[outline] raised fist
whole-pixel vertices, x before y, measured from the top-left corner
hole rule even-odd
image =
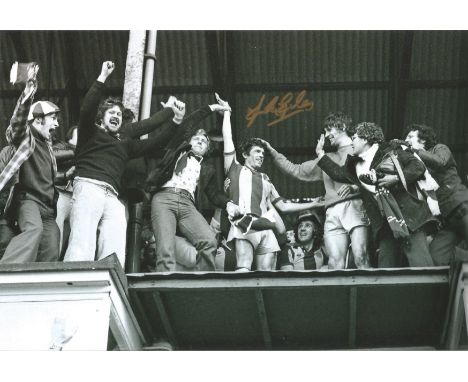
[[[178,124],[180,124],[181,123],[186,111],[185,107],[185,103],[181,101],[177,100],[174,102],[174,106],[172,108],[174,112],[175,116],[174,117],[174,122]]]
[[[111,61],[106,61],[102,63],[101,75],[104,76],[106,78],[112,73],[115,67],[115,64]]]

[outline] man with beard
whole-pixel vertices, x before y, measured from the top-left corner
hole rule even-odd
[[[369,268],[368,251],[369,221],[364,209],[358,186],[335,181],[317,166],[318,159],[307,161],[301,164],[295,164],[291,162],[283,155],[274,149],[268,142],[264,141],[267,149],[271,155],[276,166],[284,173],[296,179],[308,182],[319,181],[323,182],[325,190],[324,202],[326,211],[326,216],[324,226],[324,242],[329,258],[328,267],[332,269],[345,269],[345,261],[350,242],[355,263],[358,268]],[[343,165],[348,155],[352,153],[351,140],[345,129],[351,125],[351,118],[343,113],[330,113],[325,119],[325,136],[336,151],[325,154],[339,165]]]
[[[119,200],[122,176],[127,160],[148,154],[157,155],[169,140],[175,125],[179,125],[185,112],[185,105],[173,97],[163,110],[144,120],[135,123],[127,130],[136,136],[149,133],[174,116],[172,122],[161,127],[152,138],[144,140],[130,139],[121,139],[119,131],[121,127],[124,107],[119,100],[108,99],[100,103],[105,87],[105,82],[114,69],[114,64],[108,61],[103,63],[101,73],[84,98],[80,113],[78,128],[78,139],[75,152],[76,160],[76,169],[73,187],[73,203],[70,218],[71,231],[68,248],[63,261],[89,261],[98,260],[115,253],[123,267],[125,263],[126,230],[127,224],[124,204]],[[96,257],[96,232],[99,231]]]

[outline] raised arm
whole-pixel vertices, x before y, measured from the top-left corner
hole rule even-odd
[[[178,100],[174,96],[170,96],[166,103],[161,102],[163,109],[155,113],[151,116],[143,120],[127,124],[121,128],[121,134],[132,139],[138,138],[142,136],[150,133],[161,127],[172,117],[172,122],[177,125],[181,124],[184,115],[182,115],[173,109],[174,102]]]
[[[25,137],[26,128],[28,116],[34,95],[37,90],[37,82],[35,79],[31,79],[26,83],[25,87],[18,100],[8,127],[6,131],[6,138],[8,143],[18,147]],[[37,74],[37,69],[29,69],[31,70],[35,70]]]
[[[182,126],[175,123],[174,121],[169,124],[167,124],[162,128],[155,132],[149,139],[143,140],[128,140],[127,144],[129,148],[129,158],[134,158],[144,156],[149,154],[153,157],[162,156],[163,150],[171,139],[178,134],[182,134]],[[175,100],[173,106],[174,114],[182,120],[185,113],[185,103]]]
[[[283,173],[288,175],[296,179],[303,181],[309,181],[307,182],[322,180],[322,173],[321,169],[317,165],[318,159],[316,159],[304,162],[301,164],[295,164],[290,161],[282,154],[277,151],[271,146],[269,142],[262,140],[267,150],[270,154],[273,159],[274,163]]]
[[[78,125],[78,144],[87,141],[92,132],[97,128],[95,121],[99,104],[105,87],[105,83],[110,74],[112,73],[115,67],[114,63],[110,61],[107,61],[102,64],[101,72],[96,80],[86,94],[82,103],[80,111],[80,117]]]
[[[235,148],[234,143],[232,137],[232,131],[230,118],[231,114],[231,109],[228,102],[222,100],[216,92],[215,96],[218,103],[222,108],[220,111],[223,115],[223,120],[222,131],[224,146],[224,170],[226,175],[228,171],[236,157],[235,154]]]
[[[323,133],[318,141],[316,148],[316,152],[318,157],[317,165],[332,179],[337,182],[354,184],[358,182],[357,177],[352,174],[346,162],[345,165],[341,166],[336,163],[326,155],[323,149],[324,143],[324,137]]]

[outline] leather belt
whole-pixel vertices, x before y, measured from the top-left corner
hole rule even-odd
[[[193,202],[194,202],[194,200],[190,192],[184,189],[175,187],[163,187],[162,189],[163,191],[167,191],[179,194],[189,199]]]

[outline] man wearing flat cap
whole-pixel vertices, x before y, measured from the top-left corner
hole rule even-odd
[[[59,126],[57,118],[60,109],[50,101],[40,101],[30,105],[37,88],[37,83],[35,79],[31,79],[27,83],[24,91],[20,97],[6,134],[8,143],[15,148],[14,154],[0,175],[0,191],[12,178],[14,184],[5,208],[10,221],[16,221],[20,233],[11,240],[0,263],[21,263],[41,261],[57,261],[59,254],[59,229],[56,223],[56,205],[58,193],[55,187],[56,165],[50,142],[51,132]]]
[[[321,269],[328,258],[323,247],[323,225],[314,211],[306,211],[298,215],[296,225],[294,230],[296,242],[291,246],[284,247],[278,257],[278,265],[281,270],[310,270]]]

